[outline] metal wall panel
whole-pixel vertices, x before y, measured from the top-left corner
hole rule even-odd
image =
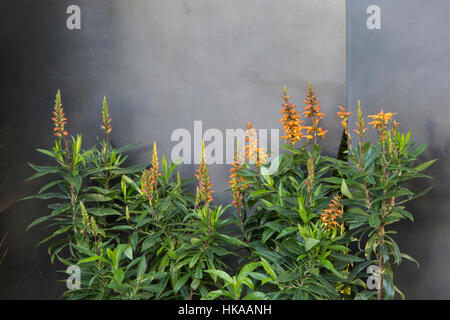
[[[450,2],[443,0],[424,1],[420,0],[348,0],[347,5],[347,37],[348,103],[353,112],[359,98],[366,114],[375,114],[382,108],[387,112],[398,112],[397,118],[400,122],[400,129],[413,131],[413,137],[420,144],[427,143],[428,147],[423,156],[424,161],[436,158],[440,160],[426,172],[434,177],[434,181],[422,181],[411,184],[410,188],[418,192],[433,183],[434,189],[421,199],[413,201],[408,207],[409,211],[415,214],[415,223],[403,222],[399,231],[398,241],[400,249],[416,258],[420,263],[419,271],[415,264],[405,261],[396,271],[397,286],[411,299],[450,299],[450,275],[447,270],[450,262],[450,218],[448,214],[450,207],[449,188],[447,183],[450,177],[450,129],[449,125],[450,111],[449,105],[450,97]],[[377,5],[380,10],[380,29],[369,29],[366,22],[369,17],[369,26],[373,26],[372,11],[367,14],[367,8],[372,5]]]
[[[0,2],[1,117],[0,148],[0,235],[9,230],[7,241],[8,256],[0,268],[0,298],[58,298],[65,283],[56,283],[66,275],[56,273],[57,266],[50,266],[45,248],[33,248],[47,232],[40,227],[25,232],[26,225],[46,212],[42,201],[15,202],[19,197],[36,192],[45,179],[28,182],[23,180],[33,173],[26,163],[45,163],[46,159],[32,149],[52,145],[51,111],[56,90],[61,89],[64,108],[69,120],[68,128],[72,134],[83,131],[85,143],[90,144],[102,138],[99,126],[102,96],[107,95],[113,120],[112,142],[116,144],[143,143],[130,159],[132,163],[150,161],[152,141],[157,140],[160,152],[169,155],[174,144],[169,139],[174,129],[185,128],[192,132],[194,120],[203,120],[203,128],[229,129],[244,127],[247,121],[253,121],[257,128],[277,128],[281,101],[282,85],[287,85],[294,102],[301,106],[307,81],[311,80],[316,89],[325,112],[331,116],[324,124],[330,132],[324,143],[326,152],[336,154],[341,131],[335,118],[336,106],[346,103],[346,81],[345,0],[220,1],[202,0],[190,1],[184,0],[124,1],[9,0]],[[229,168],[225,165],[212,165],[211,170],[215,186],[217,203],[229,201],[229,195],[225,191]],[[66,9],[71,3],[81,7],[81,30],[67,30],[66,25]],[[183,177],[193,177],[194,165],[187,165],[182,168]]]

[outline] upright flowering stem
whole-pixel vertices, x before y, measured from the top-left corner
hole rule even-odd
[[[321,107],[318,100],[314,90],[310,82],[309,81],[306,96],[304,103],[306,104],[303,114],[307,117],[311,119],[312,125],[305,127],[307,131],[307,135],[305,137],[309,140],[314,139],[314,145],[318,144],[317,143],[317,137],[324,137],[328,130],[323,130],[319,125],[320,120],[324,118],[325,114],[320,112]]]
[[[61,94],[59,89],[58,89],[55,100],[55,103],[53,113],[54,117],[52,117],[54,124],[54,135],[59,138],[63,140],[65,147],[67,163],[68,167],[71,167],[70,162],[70,158],[71,158],[69,150],[68,143],[66,137],[69,133],[65,130],[65,126],[67,123],[67,119],[65,116],[64,110],[62,105]]]
[[[309,206],[311,201],[312,191],[314,181],[315,173],[314,162],[315,162],[313,158],[309,158],[307,161],[307,166],[308,176],[306,180],[305,179],[305,183],[307,186],[308,196],[306,202],[306,206]]]
[[[338,107],[340,111],[337,112],[337,116],[341,119],[341,124],[347,137],[348,142],[350,149],[351,152],[353,152],[353,145],[351,136],[349,130],[348,123],[348,119],[352,114],[351,112],[347,112],[347,111],[344,107],[340,106],[338,106]]]
[[[252,122],[247,122],[247,129],[245,132],[245,140],[247,143],[245,146],[245,157],[249,160],[249,164],[255,164],[258,169],[259,169],[260,165],[266,163],[268,155],[265,150],[265,148],[260,148],[258,144],[259,144],[256,131],[256,127],[255,129]],[[258,170],[259,175],[260,171]]]
[[[287,95],[287,91],[286,87],[283,87],[283,94],[282,98],[284,101],[281,112],[282,116],[279,122],[282,122],[283,127],[281,128],[285,131],[285,135],[281,137],[284,138],[285,142],[289,142],[294,146],[296,142],[300,141],[301,137],[303,136],[302,131],[304,128],[301,124],[304,122],[300,120],[300,117],[297,110],[296,111],[297,106],[292,104],[289,102],[290,96]]]
[[[107,103],[106,97],[105,96],[103,100],[102,111],[102,118],[103,122],[101,126],[101,127],[105,133],[105,137],[104,158],[104,166],[108,168],[108,153],[109,135],[112,129],[111,123],[111,119],[109,116],[109,109]],[[105,185],[106,189],[109,189],[109,172],[107,169],[105,172]]]
[[[357,128],[353,131],[359,136],[358,151],[359,162],[357,165],[358,171],[362,172],[363,168],[363,164],[362,149],[365,132],[367,131],[366,125],[364,119],[363,113],[361,107],[361,105],[359,99],[357,105],[358,106],[357,113],[357,122],[355,123]],[[371,203],[370,196],[368,190],[367,182],[365,178],[363,178],[367,206],[370,208],[371,207]]]
[[[206,162],[205,151],[205,145],[202,139],[201,161],[195,175],[199,183],[198,188],[198,194],[200,200],[204,201],[207,212],[207,223],[210,232],[211,230],[211,225],[210,214],[209,203],[213,201],[212,195],[214,192],[212,189],[213,184],[212,184],[210,179],[209,172]]]
[[[310,126],[306,126],[307,134],[304,136],[309,140],[313,139],[314,143],[313,154],[312,158],[314,164],[316,159],[316,153],[317,137],[322,137],[323,139],[328,130],[324,130],[319,126],[319,122],[325,117],[325,114],[319,111],[321,107],[314,90],[310,82],[309,81],[306,94],[306,98],[304,102],[306,105],[303,113],[306,117],[311,119],[312,125]]]
[[[234,161],[230,169],[230,177],[229,184],[231,189],[233,200],[232,205],[236,208],[238,217],[240,221],[242,227],[242,231],[245,239],[248,244],[249,241],[243,219],[241,209],[243,205],[242,200],[243,198],[242,189],[247,186],[242,186],[244,179],[237,174],[242,168],[242,164],[244,160],[239,157],[239,151],[236,151],[234,157]]]
[[[331,201],[331,203],[329,204],[327,209],[322,210],[323,213],[321,213],[321,218],[320,218],[323,223],[325,228],[329,230],[334,230],[335,228],[336,227],[343,228],[343,223],[342,225],[337,222],[336,219],[342,219],[343,209],[342,200],[340,196],[339,195],[335,195]]]
[[[396,113],[385,113],[382,109],[381,112],[376,115],[369,115],[368,117],[374,120],[368,124],[373,126],[373,128],[378,132],[381,144],[382,144],[383,160],[383,186],[387,180],[387,164],[386,160],[387,154],[385,144],[387,136],[388,131],[387,127],[392,118]],[[379,267],[380,272],[379,279],[379,288],[377,292],[377,297],[380,301],[383,297],[383,274],[382,276],[383,268],[383,256],[380,248],[378,251]],[[384,225],[382,222],[378,228],[379,242],[379,247],[384,244]],[[383,198],[382,206],[381,221],[385,217],[387,210],[387,200]],[[383,193],[386,194],[387,190],[383,187]]]
[[[147,197],[149,205],[152,211],[153,216],[157,222],[160,222],[153,208],[153,201],[154,197],[158,198],[157,189],[157,178],[162,175],[159,172],[159,163],[157,153],[157,146],[155,141],[153,147],[152,163],[150,169],[145,169],[143,172],[141,182],[141,188],[143,192]]]
[[[64,110],[62,104],[61,94],[59,89],[58,89],[55,100],[55,102],[52,119],[54,123],[54,135],[60,139],[60,141],[63,140],[65,146],[66,160],[61,156],[63,162],[72,173],[73,171],[73,160],[71,154],[69,150],[69,146],[66,137],[69,133],[65,130],[65,126],[67,123],[67,118],[65,117]],[[70,198],[72,209],[72,222],[74,230],[74,233],[76,233],[77,229],[75,221],[76,219],[76,197],[75,186],[70,182]]]

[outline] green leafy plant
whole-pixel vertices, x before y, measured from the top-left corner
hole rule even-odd
[[[287,151],[276,157],[268,164],[257,163],[254,167],[236,160],[232,166],[230,183],[235,210],[233,215],[242,232],[242,239],[248,243],[248,259],[253,262],[263,258],[271,262],[278,277],[279,286],[265,286],[269,296],[278,299],[365,299],[373,297],[392,299],[395,291],[403,295],[393,284],[393,275],[388,256],[393,256],[395,264],[400,264],[402,258],[413,260],[410,256],[401,253],[391,234],[396,232],[391,229],[387,232],[385,228],[404,218],[413,219],[402,204],[423,195],[427,190],[415,195],[404,186],[410,179],[428,177],[420,173],[432,164],[434,160],[413,167],[412,165],[425,147],[413,148],[414,144],[410,141],[411,133],[404,135],[399,132],[395,120],[392,129],[387,128],[393,114],[382,113],[371,117],[375,128],[379,133],[379,140],[374,144],[369,142],[363,143],[365,127],[361,109],[358,104],[357,134],[361,137],[358,146],[354,149],[348,126],[348,119],[351,114],[341,107],[338,113],[349,149],[344,160],[323,156],[317,139],[327,133],[318,125],[323,116],[313,87],[309,83],[303,115],[311,120],[311,125],[304,126],[295,105],[290,104],[285,87],[283,96],[282,121],[286,134],[283,138],[290,143],[281,147]],[[376,280],[381,285],[379,290],[368,290],[366,268],[375,265],[381,271]],[[310,142],[299,148],[294,145],[304,138]],[[353,242],[357,242],[357,249],[351,248]],[[373,252],[376,259],[370,259]]]
[[[197,182],[196,194],[190,194],[191,180],[181,178],[176,163],[168,163],[164,155],[160,164],[156,141],[150,163],[126,166],[127,155],[136,145],[117,147],[111,143],[112,122],[107,101],[103,99],[101,115],[104,138],[100,143],[88,149],[83,148],[81,134],[69,137],[65,127],[67,123],[59,90],[56,96],[53,114],[55,144],[53,148],[36,150],[52,159],[54,165],[30,165],[35,172],[31,180],[51,175],[52,179],[39,189],[38,194],[23,198],[48,200],[49,213],[30,223],[29,228],[46,224],[50,229],[49,235],[37,245],[47,243],[51,262],[79,268],[81,277],[80,287],[71,287],[63,295],[70,299],[374,299],[393,299],[396,291],[403,298],[403,294],[395,285],[391,263],[398,264],[404,259],[415,261],[412,257],[401,252],[394,239],[395,223],[405,218],[413,221],[413,217],[404,204],[423,195],[428,189],[416,194],[406,188],[412,179],[429,177],[421,173],[435,162],[417,163],[426,146],[415,147],[411,132],[401,134],[391,112],[368,116],[379,137],[375,142],[364,141],[367,129],[361,108],[358,102],[356,129],[358,141],[355,145],[347,123],[352,114],[340,106],[337,115],[344,130],[337,158],[324,155],[319,142],[327,133],[319,124],[324,117],[315,91],[309,82],[304,103],[303,120],[284,87],[281,119],[285,142],[282,153],[268,161],[268,152],[259,146],[256,131],[252,123],[247,123],[245,147],[236,151],[229,182],[233,201],[230,206],[214,205],[213,187],[205,157],[205,145],[202,141],[201,161],[195,175]],[[229,266],[228,261],[232,256],[239,256],[238,270]],[[241,232],[236,236],[228,227],[235,224]],[[301,147],[295,145],[307,141]]]
[[[264,292],[255,290],[255,285],[252,278],[263,281],[263,283],[274,280],[270,276],[254,271],[256,269],[260,267],[264,264],[266,268],[270,268],[265,260],[262,262],[253,262],[244,266],[237,275],[232,277],[227,273],[221,270],[206,270],[206,272],[220,279],[223,283],[221,289],[208,292],[206,295],[202,297],[202,300],[213,300],[221,297],[236,300],[267,300],[268,298]],[[272,269],[270,273],[273,273]]]
[[[178,172],[175,174],[177,163],[169,164],[163,156],[161,173],[156,143],[154,145],[151,165],[146,164],[124,167],[127,156],[123,154],[137,145],[133,145],[117,148],[112,146],[109,138],[112,128],[107,101],[103,98],[101,127],[106,138],[98,145],[84,151],[81,142],[81,134],[68,140],[65,126],[67,122],[62,105],[60,92],[58,91],[54,105],[55,147],[51,150],[37,149],[57,162],[55,166],[45,166],[29,165],[37,172],[30,179],[52,174],[54,179],[40,189],[38,194],[24,198],[55,200],[47,206],[52,210],[50,214],[37,219],[30,224],[30,228],[45,222],[55,230],[37,245],[51,241],[49,252],[52,264],[55,258],[67,266],[78,265],[81,269],[82,279],[81,288],[68,290],[65,294],[70,299],[159,299],[192,298],[208,289],[204,286],[212,285],[211,279],[203,279],[203,270],[226,266],[220,258],[231,253],[224,247],[236,244],[239,240],[226,234],[223,228],[230,221],[221,219],[226,208],[211,206],[212,191],[203,151],[201,164],[198,171],[199,191],[197,199],[186,191],[189,180],[182,180]],[[58,192],[47,192],[55,188]]]

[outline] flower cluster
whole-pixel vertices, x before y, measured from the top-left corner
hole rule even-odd
[[[111,121],[112,120],[109,116],[109,109],[107,103],[106,97],[105,96],[103,100],[102,115],[103,123],[101,126],[101,127],[105,132],[106,135],[108,135],[111,131],[112,130]]]
[[[199,183],[197,191],[197,197],[196,202],[204,201],[208,208],[210,202],[214,200],[212,196],[214,192],[212,189],[213,184],[212,184],[210,179],[209,172],[206,162],[205,155],[205,145],[202,139],[201,161],[195,175]]]
[[[320,112],[321,107],[318,100],[313,88],[309,81],[306,96],[306,100],[304,101],[305,105],[303,114],[307,117],[311,119],[312,126],[306,126],[307,133],[308,134],[304,136],[309,140],[314,139],[315,144],[317,141],[317,137],[324,137],[328,130],[323,130],[319,125],[320,120],[324,118],[325,114]]]
[[[360,101],[358,99],[357,108],[357,122],[355,122],[356,128],[354,131],[359,137],[360,135],[360,141],[362,141],[364,134],[367,130],[365,123]]]
[[[292,104],[289,102],[290,96],[287,96],[287,91],[286,87],[283,87],[283,94],[282,99],[285,101],[282,105],[282,109],[280,113],[282,114],[282,118],[278,121],[283,123],[282,129],[285,130],[285,135],[281,137],[284,138],[285,142],[290,142],[294,146],[296,142],[300,141],[303,135],[301,131],[305,128],[301,124],[304,122],[300,120],[300,117],[297,110],[296,111],[297,106]]]
[[[245,136],[246,136],[245,140],[247,143],[245,146],[245,155],[248,160],[250,164],[254,164],[258,167],[266,162],[268,154],[266,153],[264,148],[258,148],[258,142],[256,130],[251,122],[247,122],[247,129],[245,132]]]
[[[67,130],[66,132],[64,128],[67,122],[67,118],[65,116],[62,105],[61,98],[60,90],[58,90],[56,96],[53,114],[55,116],[52,119],[54,123],[54,135],[58,137],[68,136]]]
[[[243,197],[242,193],[242,189],[246,187],[241,184],[244,180],[241,176],[238,175],[239,170],[241,170],[243,161],[240,157],[238,152],[235,152],[234,161],[230,169],[229,184],[231,189],[233,200],[232,205],[239,209],[242,205],[242,201]]]
[[[396,113],[385,113],[382,109],[378,114],[374,115],[369,115],[368,117],[372,119],[373,121],[369,123],[369,125],[373,125],[373,128],[378,131],[380,135],[381,141],[385,141],[386,137],[387,129],[389,122],[394,119],[392,119],[393,117]],[[397,122],[396,125],[398,126]]]
[[[150,169],[144,169],[142,176],[141,184],[141,188],[143,192],[148,198],[151,206],[154,193],[157,195],[157,178],[162,175],[159,172],[159,163],[157,153],[157,147],[156,142],[154,142],[152,160],[152,164]]]
[[[321,213],[321,218],[320,218],[324,225],[324,227],[328,229],[328,230],[332,230],[336,227],[338,227],[342,228],[342,224],[341,226],[336,220],[337,218],[342,219],[343,210],[343,206],[341,202],[341,198],[339,195],[335,195],[330,204],[329,204],[327,209],[322,210],[323,213]]]
[[[347,111],[344,107],[340,106],[338,106],[338,107],[340,111],[337,112],[337,116],[341,119],[341,124],[344,129],[345,133],[347,136],[350,147],[352,148],[352,141],[351,136],[348,129],[348,119],[352,114],[351,112],[347,112]]]
[[[315,173],[314,160],[311,158],[310,157],[307,161],[307,168],[308,176],[306,180],[304,181],[308,188],[311,188],[313,183],[314,183]]]

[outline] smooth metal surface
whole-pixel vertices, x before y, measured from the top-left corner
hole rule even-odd
[[[311,81],[316,89],[324,111],[329,116],[323,125],[330,131],[324,143],[325,151],[331,155],[337,152],[341,131],[335,115],[337,106],[346,103],[346,77],[345,0],[217,1],[204,0],[188,1],[175,0],[131,1],[108,0],[80,1],[43,0],[39,1],[10,0],[0,2],[1,88],[0,179],[0,235],[8,229],[8,256],[0,267],[0,298],[39,299],[60,297],[64,284],[55,281],[66,277],[56,273],[59,266],[51,266],[45,247],[34,249],[35,244],[44,238],[46,230],[39,226],[25,233],[25,228],[32,220],[47,213],[42,201],[15,202],[18,198],[36,192],[45,179],[28,182],[23,180],[33,173],[26,162],[45,164],[47,159],[32,149],[52,146],[51,112],[56,91],[60,88],[71,135],[82,131],[85,147],[102,138],[100,129],[102,97],[107,96],[113,121],[112,140],[113,144],[144,143],[131,157],[130,163],[149,162],[154,139],[158,143],[159,151],[169,157],[173,144],[169,139],[174,129],[185,128],[192,132],[194,120],[202,120],[204,129],[244,128],[247,121],[253,121],[257,128],[279,128],[282,86],[287,85],[293,103],[302,106],[307,80]],[[229,202],[230,195],[226,193],[229,165],[212,165],[211,169],[217,203]],[[81,30],[67,30],[66,25],[66,9],[72,3],[81,7]],[[195,166],[187,165],[181,169],[183,177],[193,177]]]
[[[450,99],[450,2],[443,0],[424,1],[420,0],[348,0],[347,5],[347,32],[348,104],[352,112],[356,112],[356,101],[360,98],[365,114],[377,114],[382,107],[385,112],[397,112],[401,131],[412,130],[412,135],[419,145],[426,142],[428,146],[422,160],[439,159],[439,161],[425,172],[433,177],[434,181],[419,181],[408,186],[414,191],[421,191],[433,183],[434,189],[425,196],[408,204],[407,209],[414,214],[415,222],[403,222],[399,231],[399,236],[395,236],[401,251],[411,255],[420,262],[420,270],[415,264],[405,260],[401,266],[395,270],[395,280],[408,299],[450,299],[450,275],[447,268],[450,263],[450,219],[448,215],[450,204],[448,181],[450,177],[450,129],[449,125],[450,113],[449,103]],[[365,12],[370,5],[378,5],[381,13],[381,29],[368,30],[366,20],[370,15]]]

